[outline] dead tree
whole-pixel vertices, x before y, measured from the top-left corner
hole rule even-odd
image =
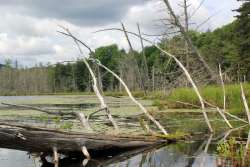
[[[207,70],[209,74],[215,82],[218,82],[218,78],[216,74],[207,63],[204,59],[199,51],[193,43],[191,39],[188,34],[188,33],[182,25],[178,17],[175,13],[169,1],[170,0],[163,0],[163,1],[165,4],[170,15],[173,20],[172,24],[174,24],[180,31],[188,45],[191,50],[198,58],[202,63]]]
[[[198,88],[193,80],[191,76],[185,67],[176,57],[176,56],[168,52],[163,49],[157,44],[145,38],[143,38],[139,35],[135,33],[127,31],[126,32],[135,36],[139,38],[141,38],[145,41],[156,47],[159,50],[165,55],[173,59],[176,63],[182,70],[190,83],[191,84],[193,89],[198,97],[199,100],[201,105],[203,115],[210,131],[211,132],[213,132],[213,129],[211,125],[206,112],[204,100],[199,91]],[[97,31],[97,32],[104,31],[112,30],[124,31],[123,29],[115,28],[111,28],[109,29],[105,29]]]
[[[244,91],[244,89],[242,83],[240,83],[241,93],[241,95],[245,109],[246,114],[248,119],[249,125],[250,123],[250,112],[246,97]]]
[[[147,60],[145,53],[143,40],[142,38],[141,31],[139,23],[137,23],[138,33],[140,36],[140,40],[142,52],[142,61],[143,59],[142,66],[141,74],[142,78],[142,82],[144,83],[145,90],[149,88],[149,73],[148,69]]]
[[[164,135],[165,135],[169,134],[167,132],[161,124],[156,120],[155,120],[153,116],[149,114],[145,107],[138,101],[135,99],[127,86],[123,80],[116,74],[108,68],[102,64],[100,63],[102,62],[95,60],[97,59],[91,59],[90,57],[90,61],[91,60],[97,64],[99,66],[103,68],[110,73],[116,78],[117,78],[124,87],[129,96],[133,102],[139,106],[140,108],[151,121],[162,131]],[[74,36],[70,33],[67,34],[63,33],[65,35],[69,36],[74,39],[77,43],[81,43],[84,46],[88,48],[91,54],[94,52],[83,42]],[[92,115],[96,113],[97,112],[93,113],[92,114]]]
[[[71,37],[74,41],[77,46],[80,53],[83,57],[83,61],[88,69],[91,76],[92,77],[93,85],[92,84],[93,89],[101,104],[101,109],[103,109],[106,113],[108,118],[114,127],[117,132],[118,132],[119,129],[114,119],[113,118],[107,105],[105,102],[104,98],[101,94],[100,90],[98,88],[98,84],[97,79],[92,69],[87,61],[79,44],[79,42],[72,34],[69,30],[63,27],[62,27],[67,33],[58,31],[60,33],[67,36]],[[91,51],[91,49],[87,46],[84,43],[84,46],[88,48]],[[92,52],[90,52],[91,55]]]
[[[155,119],[154,118],[146,109],[140,102],[135,99],[127,86],[123,80],[116,74],[111,70],[102,64],[101,63],[99,60],[93,59],[92,60],[101,67],[108,71],[110,73],[117,78],[124,87],[127,93],[132,101],[139,106],[139,107],[152,122],[161,130],[164,135],[168,135],[167,131],[164,128],[159,122]]]
[[[123,23],[121,23],[122,29],[125,31],[123,31],[129,46],[129,52],[132,57],[131,56],[132,60],[132,67],[130,64],[130,68],[134,68],[135,72],[134,70],[134,74],[131,75],[135,75],[136,80],[139,84],[139,87],[141,87],[146,95],[146,87],[144,82],[143,81],[140,69],[139,70],[139,66],[135,56],[135,52],[132,46],[131,42],[127,33],[126,34],[126,29]]]

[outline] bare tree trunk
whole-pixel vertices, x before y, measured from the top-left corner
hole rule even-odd
[[[155,91],[155,69],[153,65],[152,70],[152,91]]]
[[[164,135],[168,135],[167,131],[164,128],[157,120],[155,120],[153,116],[149,114],[145,107],[138,101],[135,99],[127,86],[123,80],[116,74],[108,68],[102,64],[101,63],[99,60],[95,60],[95,58],[93,61],[106,70],[119,80],[124,87],[127,93],[132,101],[139,106],[139,107],[152,122],[161,130]]]
[[[223,91],[223,108],[225,112],[226,110],[226,94],[224,82],[222,73],[221,69],[221,65],[219,63],[219,73],[221,81],[221,83]]]
[[[142,51],[142,55],[143,59],[142,58],[143,62],[142,64],[143,68],[142,67],[143,74],[143,78],[142,78],[143,80],[143,84],[144,82],[145,89],[147,89],[149,85],[149,76],[148,69],[147,60],[144,49],[145,49],[144,46],[143,40],[141,35],[141,31],[140,28],[139,23],[137,23],[138,33],[140,36],[141,47]]]
[[[105,102],[104,98],[101,94],[98,88],[97,81],[96,77],[92,69],[87,61],[79,44],[80,40],[79,40],[75,37],[72,34],[69,30],[63,27],[62,27],[66,32],[67,30],[67,34],[62,32],[61,33],[68,36],[72,38],[76,44],[80,53],[83,57],[83,61],[86,66],[88,69],[92,78],[93,84],[93,89],[101,104],[101,108],[105,109],[107,116],[110,121],[118,133],[119,129],[109,110],[107,104]],[[90,54],[93,53],[91,49],[83,43],[80,44],[82,44],[90,50]]]
[[[203,64],[204,66],[207,70],[214,81],[218,82],[218,78],[216,74],[210,67],[206,62],[198,50],[193,43],[191,39],[185,29],[182,25],[178,18],[169,2],[169,0],[163,0],[163,2],[164,2],[174,21],[174,24],[179,28],[181,33],[183,34],[184,38],[192,51],[196,54],[199,59]]]
[[[98,83],[99,90],[103,93],[103,87],[101,74],[99,66],[96,67],[97,69]]]
[[[138,63],[135,56],[135,52],[132,46],[131,42],[129,38],[125,27],[123,23],[121,23],[123,31],[129,45],[130,49],[130,53],[131,53],[133,57],[132,58],[133,63],[135,67],[133,68],[135,68],[135,72],[138,74],[134,76],[136,76],[136,80],[138,80],[140,86],[143,90],[145,95],[146,95],[146,89],[142,79],[142,77],[139,67]]]
[[[242,83],[240,83],[241,90],[241,94],[244,105],[248,120],[248,121],[250,125],[250,113],[248,104],[246,98],[243,87]]]
[[[219,73],[221,81],[222,88],[223,92],[223,112],[220,112],[222,111],[218,108],[220,107],[217,107],[217,110],[226,122],[230,128],[233,128],[229,121],[227,119],[224,113],[226,112],[226,94],[224,82],[223,78],[220,63],[219,66]]]

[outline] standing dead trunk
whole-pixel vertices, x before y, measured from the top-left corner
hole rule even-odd
[[[222,73],[221,66],[219,63],[219,73],[221,81],[222,88],[223,92],[223,108],[225,112],[226,109],[226,95],[225,86]]]
[[[207,70],[214,81],[218,82],[218,78],[216,74],[210,67],[204,59],[196,47],[193,43],[191,39],[188,34],[188,33],[182,25],[174,11],[171,5],[170,4],[169,0],[163,0],[172,18],[173,18],[174,24],[176,26],[180,29],[180,31],[184,37],[185,40],[192,51],[192,52],[196,54],[198,58],[203,64],[204,66]]]
[[[187,0],[184,0],[184,8],[185,22],[185,31],[188,32],[189,30],[189,20],[188,11],[188,7]],[[189,69],[189,49],[187,41],[185,41],[185,45],[186,57],[186,67],[188,71]]]
[[[145,84],[142,79],[141,71],[140,71],[138,63],[135,56],[135,52],[133,48],[130,40],[125,27],[123,23],[121,23],[123,31],[128,43],[130,48],[130,52],[132,55],[132,59],[133,65],[135,69],[135,77],[139,84],[139,88],[140,86],[143,90],[145,95],[146,95],[146,89],[144,84]]]
[[[142,52],[142,61],[143,59],[142,66],[142,70],[141,70],[143,75],[142,76],[142,80],[144,84],[146,90],[147,88],[148,90],[149,84],[149,74],[148,70],[147,59],[145,53],[143,40],[141,35],[141,31],[140,28],[139,23],[137,23],[138,33],[140,36],[140,40]]]

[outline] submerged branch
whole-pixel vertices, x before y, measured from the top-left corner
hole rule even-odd
[[[87,130],[91,132],[93,131],[90,126],[87,119],[86,118],[84,114],[85,113],[79,112],[62,112],[58,111],[60,112],[51,111],[37,107],[35,107],[27,105],[21,105],[5,103],[1,103],[4,105],[15,107],[19,108],[28,109],[39,111],[50,115],[65,116],[72,116],[79,119],[81,123],[82,127],[86,128]]]

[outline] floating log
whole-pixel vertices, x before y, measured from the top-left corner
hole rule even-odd
[[[11,149],[15,149],[30,152],[35,152],[52,153],[55,146],[58,152],[64,154],[69,155],[73,153],[77,152],[82,154],[82,148],[83,146],[87,148],[92,157],[92,153],[105,151],[106,152],[114,150],[126,150],[130,149],[143,147],[157,144],[161,144],[167,142],[166,140],[163,140],[156,137],[148,136],[143,137],[133,136],[121,136],[100,134],[86,133],[66,132],[55,130],[51,130],[21,125],[12,125],[4,123],[0,123],[0,136],[1,134],[0,143],[0,147],[5,148]]]

